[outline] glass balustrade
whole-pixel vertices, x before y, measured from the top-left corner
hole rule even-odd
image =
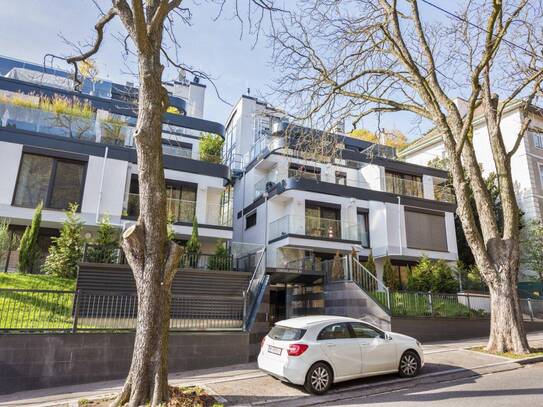
[[[368,237],[366,233],[361,233],[361,230],[357,224],[331,219],[307,216],[288,215],[271,222],[269,226],[269,239],[273,240],[289,234],[321,238],[323,239],[360,241],[363,246],[367,246]]]

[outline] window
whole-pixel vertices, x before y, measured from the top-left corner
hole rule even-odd
[[[306,215],[305,222],[306,235],[311,236],[333,239],[337,239],[341,238],[340,209],[331,207],[312,205],[314,204],[306,204],[305,215]]]
[[[345,185],[347,185],[347,176],[345,172],[337,171],[335,173],[335,180],[336,184]]]
[[[317,340],[325,340],[342,339],[346,339],[351,338],[349,327],[347,323],[338,323],[327,326],[318,334]]]
[[[543,149],[543,133],[534,133],[533,136],[534,145],[536,148]]]
[[[369,216],[368,212],[359,210],[357,213],[357,221],[358,239],[363,247],[369,247]]]
[[[400,173],[386,171],[385,175],[386,185],[386,191],[396,194],[403,195],[418,197],[423,197],[422,177],[417,175],[412,175]]]
[[[174,180],[166,180],[166,195],[167,213],[173,223],[182,222],[192,222],[195,215],[197,194],[197,188],[196,184],[186,183]],[[137,175],[132,175],[130,186],[130,190],[127,204],[126,217],[131,218],[137,218],[139,214],[139,185]]]
[[[446,252],[448,250],[447,241],[445,219],[445,215],[443,212],[427,211],[422,209],[405,207],[405,227],[406,231],[407,247],[417,249],[440,251]]]
[[[26,207],[35,207],[42,201],[46,208],[57,209],[67,209],[70,203],[75,203],[80,204],[82,195],[85,163],[81,162],[44,156],[33,154],[23,153],[13,203],[15,205]]]
[[[351,326],[353,330],[354,336],[357,338],[368,338],[372,339],[374,338],[383,336],[382,332],[377,330],[370,326],[362,323],[351,323]]]
[[[543,164],[539,164],[538,169],[539,167],[539,171],[540,181],[543,189]]]
[[[257,221],[257,213],[256,211],[251,214],[246,216],[246,224],[245,229],[248,229],[256,225]]]
[[[268,335],[271,338],[275,340],[288,341],[292,341],[299,340],[303,337],[307,330],[296,328],[286,327],[278,325],[273,327]]]
[[[289,166],[288,175],[289,178],[302,178],[309,179],[317,181],[320,181],[321,177],[321,169],[317,167],[300,165],[300,164],[291,163]]]

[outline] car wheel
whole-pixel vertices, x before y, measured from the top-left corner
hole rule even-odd
[[[307,374],[304,387],[308,392],[319,395],[327,392],[331,386],[333,380],[332,371],[330,367],[324,363],[320,362],[313,365],[309,370]]]
[[[400,360],[399,367],[399,373],[400,377],[407,378],[416,376],[419,372],[420,368],[420,359],[418,355],[413,351],[406,351],[402,356]]]

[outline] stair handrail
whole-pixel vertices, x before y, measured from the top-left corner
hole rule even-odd
[[[380,280],[355,258],[352,258],[354,264],[362,271],[363,278],[371,283],[366,285],[364,282],[360,282],[356,280],[352,274],[351,279],[363,289],[369,292],[371,287],[376,287],[377,289],[372,291],[381,291],[385,292],[386,300],[386,306],[389,310],[391,309],[390,296],[390,289]]]
[[[244,325],[245,331],[250,324],[248,323],[252,318],[253,320],[255,303],[259,296],[258,290],[262,283],[262,281],[265,276],[265,271],[266,269],[265,264],[263,265],[264,257],[265,259],[266,248],[261,249],[261,255],[257,262],[253,273],[249,281],[247,288],[243,293],[245,305],[244,312],[245,318]]]

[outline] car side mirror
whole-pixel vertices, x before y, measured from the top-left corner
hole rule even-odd
[[[385,332],[380,336],[383,338],[383,339],[388,341],[392,340],[392,336],[389,333]]]

